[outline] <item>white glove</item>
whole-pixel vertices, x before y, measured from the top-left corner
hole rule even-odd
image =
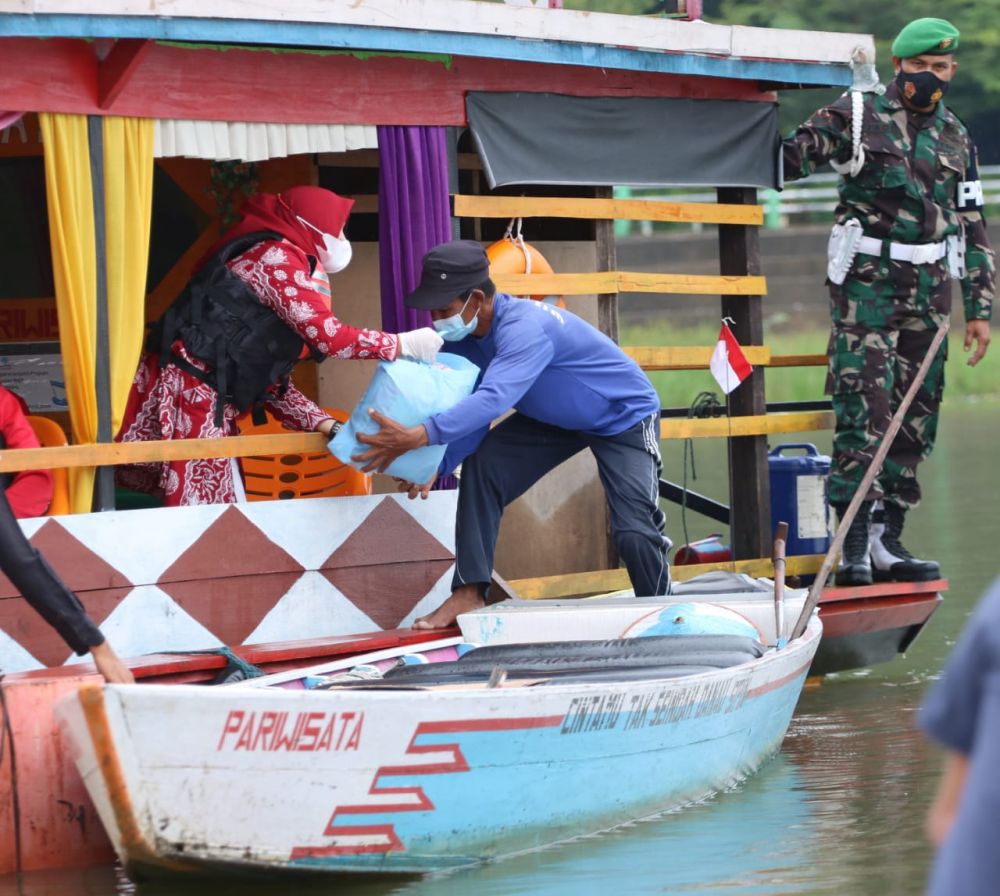
[[[400,349],[400,355],[416,360],[430,363],[434,361],[437,353],[443,345],[443,340],[436,330],[428,327],[398,334]]]

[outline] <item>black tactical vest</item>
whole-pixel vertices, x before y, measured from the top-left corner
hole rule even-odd
[[[287,389],[289,373],[300,358],[305,342],[270,309],[263,305],[255,292],[226,267],[226,262],[264,240],[281,239],[279,234],[263,231],[242,236],[224,245],[195,275],[159,321],[152,326],[146,345],[148,351],[159,353],[160,365],[173,364],[211,386],[217,392],[215,423],[222,426],[224,402],[232,403],[241,412],[252,409],[256,420],[262,418],[261,404],[269,395],[269,388],[278,384],[280,396]],[[188,353],[210,366],[209,371],[202,371],[170,350],[176,339],[181,340]],[[312,357],[320,362],[326,356],[312,348]]]

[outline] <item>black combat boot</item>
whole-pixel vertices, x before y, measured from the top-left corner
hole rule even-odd
[[[842,548],[841,561],[835,576],[835,585],[840,586],[856,586],[872,584],[872,571],[869,553],[869,531],[874,501],[865,501],[860,506],[856,515],[849,528]],[[846,506],[837,506],[838,518],[842,519],[846,510]]]
[[[900,542],[906,508],[893,502],[886,501],[876,504],[871,530],[871,561],[875,581],[926,581],[936,579],[941,575],[938,562],[915,558]]]

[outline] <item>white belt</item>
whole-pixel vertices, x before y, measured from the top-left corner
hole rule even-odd
[[[918,244],[906,244],[894,242],[890,242],[890,256],[892,260],[909,262],[916,265],[933,263],[945,256],[947,252],[946,241],[941,241],[936,243]],[[872,237],[862,236],[858,244],[858,251],[868,255],[881,256],[883,249],[883,241]]]

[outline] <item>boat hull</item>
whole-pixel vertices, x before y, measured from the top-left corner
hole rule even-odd
[[[122,861],[131,868],[179,870],[212,864],[294,870],[411,873],[474,863],[598,831],[705,798],[750,774],[779,748],[820,638],[821,623],[814,619],[806,636],[783,650],[740,666],[682,678],[621,683],[454,689],[443,691],[283,691],[274,688],[89,687],[63,702],[56,711],[74,747],[78,766]]]
[[[824,635],[810,671],[813,676],[866,667],[890,661],[908,650],[943,600],[941,593],[948,588],[945,580],[921,583],[891,583],[849,588],[830,588],[825,590],[819,605],[819,613],[824,626]]]

